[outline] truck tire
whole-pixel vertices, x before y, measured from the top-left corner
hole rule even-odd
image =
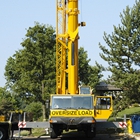
[[[87,137],[90,138],[92,138],[96,136],[96,128],[92,128],[94,129],[94,133],[93,131],[92,133],[90,129],[86,129],[88,130],[85,132]]]
[[[6,130],[0,127],[0,140],[6,140],[7,136]]]
[[[52,131],[50,133],[52,139],[58,138],[57,137],[57,133],[56,129],[52,128],[51,127]]]
[[[50,135],[52,139],[58,138],[57,137],[59,134],[59,130],[57,125],[53,124],[51,126],[51,130]]]
[[[59,130],[58,132],[58,136],[60,136],[62,134],[62,130]]]

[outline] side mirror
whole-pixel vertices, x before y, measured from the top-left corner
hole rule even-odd
[[[48,109],[49,108],[50,100],[46,100],[46,108]]]

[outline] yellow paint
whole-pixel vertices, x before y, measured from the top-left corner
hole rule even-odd
[[[5,120],[5,116],[4,115],[0,115],[0,122],[4,122]]]
[[[65,0],[56,0],[56,94],[66,94],[66,51],[67,47],[66,40],[68,38],[68,34],[66,34],[66,9]]]
[[[68,18],[68,32],[69,36],[68,41],[68,93],[73,94],[77,94],[78,92],[78,25],[79,27],[78,22],[78,16],[79,12],[78,7],[78,0],[69,0],[68,3],[68,8],[67,12]],[[72,42],[74,46],[74,54],[72,57]],[[74,63],[72,66],[72,59],[74,59]]]
[[[94,115],[94,111],[92,110],[51,110],[50,115],[52,117],[93,117]]]
[[[133,132],[132,126],[132,122],[133,121],[129,120],[127,122],[127,130],[129,134],[132,134]]]
[[[52,110],[50,110],[50,117],[54,117],[54,116],[56,117],[59,116],[59,117],[82,117],[83,115],[85,117],[87,116],[87,117],[94,117],[96,120],[107,120],[110,116],[112,114],[112,111],[113,111],[113,105],[112,106],[113,102],[112,102],[112,97],[109,96],[94,96],[94,95],[91,95],[89,94],[87,95],[87,94],[72,95],[72,96],[83,96],[83,97],[85,96],[86,98],[87,96],[93,96],[93,99],[94,100],[93,103],[95,104],[93,106],[94,106],[94,109],[90,109],[90,110],[84,110],[84,109],[52,109]],[[110,99],[111,102],[110,103],[110,107],[109,108],[108,107],[106,109],[100,109],[100,108],[98,108],[98,106],[97,106],[97,99],[99,99],[99,98],[106,98],[106,99]],[[63,96],[66,97],[66,96],[71,96],[71,95],[67,94],[67,95],[61,95],[59,94],[59,95],[51,95],[51,99],[53,96],[58,96],[59,97],[59,96]],[[50,105],[52,106],[52,102],[50,102]],[[88,111],[92,111],[89,113]],[[85,114],[81,114],[85,112]],[[87,111],[86,113],[85,111]],[[90,114],[92,112],[92,114]],[[82,112],[82,111],[84,111]],[[51,100],[52,101],[52,100]]]
[[[113,111],[113,106],[112,97],[110,96],[96,96],[94,104],[95,108],[95,112],[94,110],[95,114],[94,118],[97,120],[107,120],[109,118]],[[105,105],[106,108],[103,108],[104,105],[100,105],[103,107],[101,108],[99,108],[97,101],[97,99],[100,99],[98,98],[110,99],[110,105]]]
[[[78,37],[79,39],[78,32],[79,32],[78,29],[79,25],[78,20],[79,9],[78,11],[78,0],[68,0],[67,2],[64,0],[56,0],[57,5],[56,8],[57,13],[56,20],[57,21],[56,26],[56,94],[68,94],[66,93],[73,94],[78,94]],[[68,89],[66,89],[66,83],[68,83]],[[73,47],[75,49],[72,49],[72,45]],[[68,79],[66,78],[67,76],[68,78]],[[67,56],[68,58],[65,57]],[[65,80],[67,79],[68,81]],[[67,68],[66,66],[67,64]]]
[[[112,110],[103,110],[99,109],[101,110],[96,110],[96,115],[93,117],[97,120],[107,120],[112,113]]]

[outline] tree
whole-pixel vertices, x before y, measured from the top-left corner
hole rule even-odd
[[[129,8],[129,6],[126,7],[126,10],[123,11],[123,14],[120,14],[121,22],[122,24],[118,26],[119,27],[114,26],[114,31],[111,35],[106,33],[104,33],[104,37],[103,35],[104,40],[108,47],[102,46],[99,42],[100,49],[104,52],[100,54],[101,58],[108,62],[109,66],[107,69],[108,70],[113,73],[109,80],[110,82],[118,87],[122,88],[124,90],[123,95],[126,98],[122,98],[124,99],[128,98],[131,99],[131,102],[140,102],[139,93],[140,95],[140,73],[138,69],[139,69],[140,63],[140,25],[139,27],[140,19],[139,13],[140,11],[140,1],[136,1],[136,4],[132,7],[134,8]],[[128,106],[128,104],[125,105]]]
[[[89,65],[90,59],[88,59],[87,51],[85,51],[83,47],[81,47],[78,49],[78,53],[79,67],[79,73],[80,81],[86,85],[89,83],[88,76],[89,76],[88,71],[89,73]]]
[[[9,91],[8,91],[4,88],[0,88],[0,115],[3,115],[8,116],[9,113],[15,109],[14,103],[15,101],[13,97],[11,95]]]
[[[89,85],[93,88],[93,92],[96,92],[95,88],[98,83],[99,85],[99,81],[100,83],[101,81],[102,76],[103,78],[102,71],[104,71],[104,67],[101,66],[103,65],[99,65],[96,61],[96,65],[94,66],[90,66],[89,74],[88,79],[89,77]]]
[[[85,51],[83,47],[80,47],[78,51],[79,67],[79,73],[80,81],[83,85],[87,85],[92,87],[93,88],[98,84],[102,76],[101,72],[103,71],[103,67],[96,62],[96,65],[95,66],[91,66],[90,63],[89,65],[90,59],[88,59],[88,56],[87,51]]]
[[[42,104],[39,102],[33,102],[29,104],[28,104],[25,109],[26,112],[32,113],[34,121],[35,120],[36,122],[41,116],[42,118],[42,109],[41,111],[42,106],[41,108]]]
[[[43,118],[45,121],[45,113],[46,115],[45,108],[45,102],[48,97],[49,99],[49,93],[55,93],[55,41],[55,32],[52,26],[41,25],[37,22],[34,27],[30,27],[27,31],[26,37],[21,44],[23,48],[23,49],[16,52],[13,56],[8,59],[7,64],[5,68],[6,71],[5,74],[7,82],[7,85],[12,88],[13,91],[21,95],[21,97],[25,98],[29,95],[34,95],[36,101],[38,101],[42,103],[43,113]]]

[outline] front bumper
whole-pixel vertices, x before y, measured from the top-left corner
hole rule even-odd
[[[68,125],[72,125],[85,124],[90,123],[88,124],[92,123],[96,123],[95,119],[91,117],[53,117],[51,118],[50,119],[50,123],[64,124]]]

